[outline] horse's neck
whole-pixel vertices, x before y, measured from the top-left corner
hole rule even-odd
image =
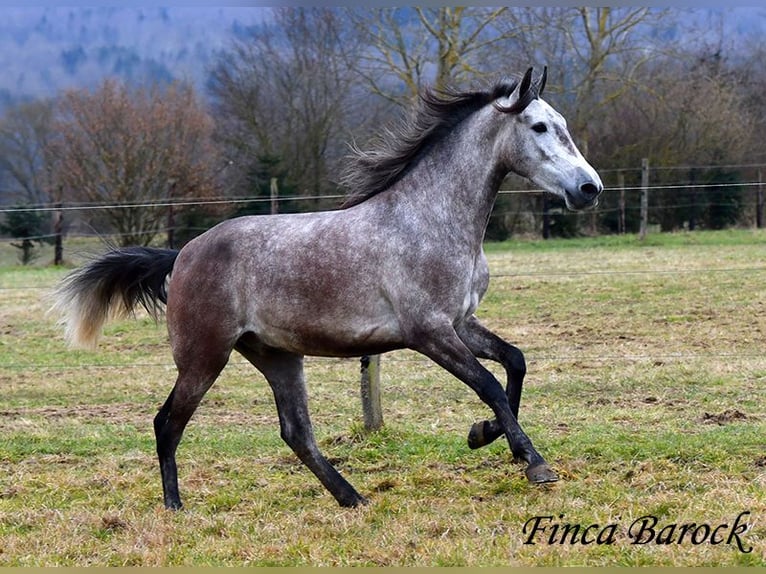
[[[480,246],[499,187],[505,175],[493,162],[492,141],[488,139],[477,144],[475,138],[473,144],[464,137],[452,142],[440,142],[398,183],[398,197],[410,207],[421,212],[425,225],[439,226],[448,237],[474,243],[477,250]]]

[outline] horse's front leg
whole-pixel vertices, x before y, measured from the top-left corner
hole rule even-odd
[[[508,343],[482,325],[476,317],[472,316],[457,329],[457,334],[476,357],[495,361],[502,365],[507,375],[506,393],[512,413],[518,419],[519,409],[524,377],[526,373],[526,365],[523,353],[516,347]],[[503,428],[496,419],[474,423],[469,431],[468,444],[470,448],[475,449],[490,444],[503,434]]]
[[[526,476],[531,482],[538,483],[554,482],[559,478],[535,449],[531,441],[521,428],[510,407],[509,400],[501,385],[490,371],[481,364],[451,326],[443,326],[421,331],[413,348],[427,356],[472,388],[482,400],[493,410],[498,424],[506,436],[513,455],[527,462]]]

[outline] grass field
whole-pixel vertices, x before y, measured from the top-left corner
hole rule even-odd
[[[316,434],[325,453],[371,503],[362,509],[342,509],[280,440],[273,400],[262,378],[236,355],[208,395],[188,428],[177,457],[185,510],[175,513],[163,510],[151,421],[175,379],[164,327],[145,318],[109,324],[98,351],[68,351],[54,319],[45,316],[44,296],[65,271],[40,265],[24,269],[12,265],[16,254],[6,242],[0,248],[0,565],[483,565],[766,565],[766,232],[736,231],[651,236],[643,244],[634,236],[552,241],[523,241],[487,245],[494,280],[478,314],[490,327],[525,350],[529,370],[519,419],[536,446],[562,476],[558,483],[544,487],[529,485],[502,440],[474,452],[465,446],[469,426],[489,413],[467,387],[413,352],[395,352],[382,357],[382,388],[385,428],[372,434],[362,431],[357,360],[307,359],[307,376]],[[640,526],[654,521],[654,538],[645,544],[634,544]]]

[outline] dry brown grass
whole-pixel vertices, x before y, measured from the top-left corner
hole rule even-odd
[[[766,234],[742,232],[671,237],[644,247],[632,239],[493,246],[489,257],[496,276],[479,314],[487,324],[525,349],[530,370],[520,418],[532,440],[561,474],[561,482],[544,488],[529,485],[501,441],[475,452],[464,446],[468,427],[488,411],[466,387],[413,352],[396,352],[383,357],[384,430],[367,435],[361,430],[357,361],[308,359],[308,379],[317,435],[325,453],[371,502],[365,509],[342,510],[280,441],[272,398],[263,380],[238,358],[233,360],[194,417],[178,453],[185,511],[164,512],[150,421],[171,387],[174,372],[163,327],[144,319],[110,325],[97,353],[65,350],[59,329],[44,315],[43,293],[62,273],[53,269],[0,269],[0,384],[0,564],[5,565],[647,565],[763,565],[766,561],[766,359],[764,355]],[[632,521],[650,513],[662,527],[672,523],[730,523],[744,510],[751,526],[741,539],[754,550],[745,554],[732,544],[633,545],[626,532]],[[524,523],[535,516],[564,514],[563,523],[618,525],[613,545],[550,544],[540,535],[534,545],[525,544]]]

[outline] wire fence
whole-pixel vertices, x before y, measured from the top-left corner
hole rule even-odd
[[[348,196],[341,194],[325,194],[327,195],[297,196],[281,196],[274,198],[259,196],[237,197],[195,197],[118,202],[79,202],[26,204],[22,206],[12,206],[0,207],[0,214],[33,212],[35,213],[124,209],[135,209],[181,207],[206,207],[224,205],[257,204],[307,202],[318,203],[340,202]],[[703,184],[693,183],[657,184],[644,188],[640,186],[605,187],[604,193],[608,194],[623,191],[639,191],[646,189],[650,192],[680,190],[701,190],[706,191],[730,188],[748,189],[757,189],[764,184],[759,181],[746,181],[744,182],[728,183],[724,182]],[[497,195],[543,195],[546,191],[536,188],[528,189],[501,189]],[[662,208],[670,208],[690,206],[693,204],[665,204]],[[597,207],[588,213],[599,213],[604,209]]]
[[[540,355],[527,352],[525,358],[527,363],[569,363],[574,362],[607,363],[683,362],[704,361],[752,361],[763,362],[766,358],[763,354],[751,353],[694,353],[606,354],[593,355],[583,354],[561,355]],[[1,363],[0,367],[12,371],[52,371],[109,370],[113,369],[134,370],[153,370],[174,371],[177,367],[172,361],[148,363],[133,362],[62,364],[26,363]],[[405,352],[393,351],[385,355],[385,363],[396,365],[418,365],[423,368],[442,369],[427,357],[410,356]],[[316,365],[353,365],[355,369],[359,358],[336,359],[321,357],[306,357],[306,363],[309,368]],[[226,367],[241,367],[249,370],[253,368],[252,364],[244,360],[231,358]]]
[[[338,206],[346,196],[339,194],[316,196],[288,196],[273,198],[259,196],[170,199],[114,203],[106,202],[97,203],[79,202],[0,207],[0,217],[18,213],[51,214],[61,217],[68,213],[83,214],[113,210],[193,208],[260,206],[279,204],[289,204],[294,207],[304,203],[310,204],[310,210],[330,210],[338,207],[326,207],[334,203]],[[698,211],[702,208],[731,208],[731,203],[727,201],[717,201],[711,194],[727,189],[750,190],[751,194],[737,199],[737,208],[758,226],[762,225],[764,205],[762,181],[747,181],[734,183],[713,183],[709,184],[689,183],[659,184],[644,188],[640,186],[605,187],[604,197],[631,192],[653,193],[682,190],[696,192],[692,201],[688,197],[674,201],[665,201],[660,205],[652,205],[650,209],[655,218],[661,211],[676,212],[680,210]],[[97,238],[109,241],[118,241],[123,237],[154,237],[177,232],[183,232],[192,236],[206,231],[209,227],[188,224],[178,224],[169,220],[155,228],[127,232],[111,231],[96,231],[88,226],[71,226],[72,221],[68,221],[67,229],[29,234],[16,238],[32,242],[61,242],[63,236],[70,238]],[[588,211],[588,216],[594,219],[616,213],[623,221],[627,214],[640,212],[642,208],[639,204],[611,201],[602,201],[599,206]],[[534,208],[540,203],[530,202],[510,209],[497,205],[491,215],[501,218],[523,214],[536,220],[550,216],[555,210]],[[545,192],[540,189],[510,189],[500,191],[498,196],[542,196]],[[0,236],[0,241],[13,238],[7,233]]]

